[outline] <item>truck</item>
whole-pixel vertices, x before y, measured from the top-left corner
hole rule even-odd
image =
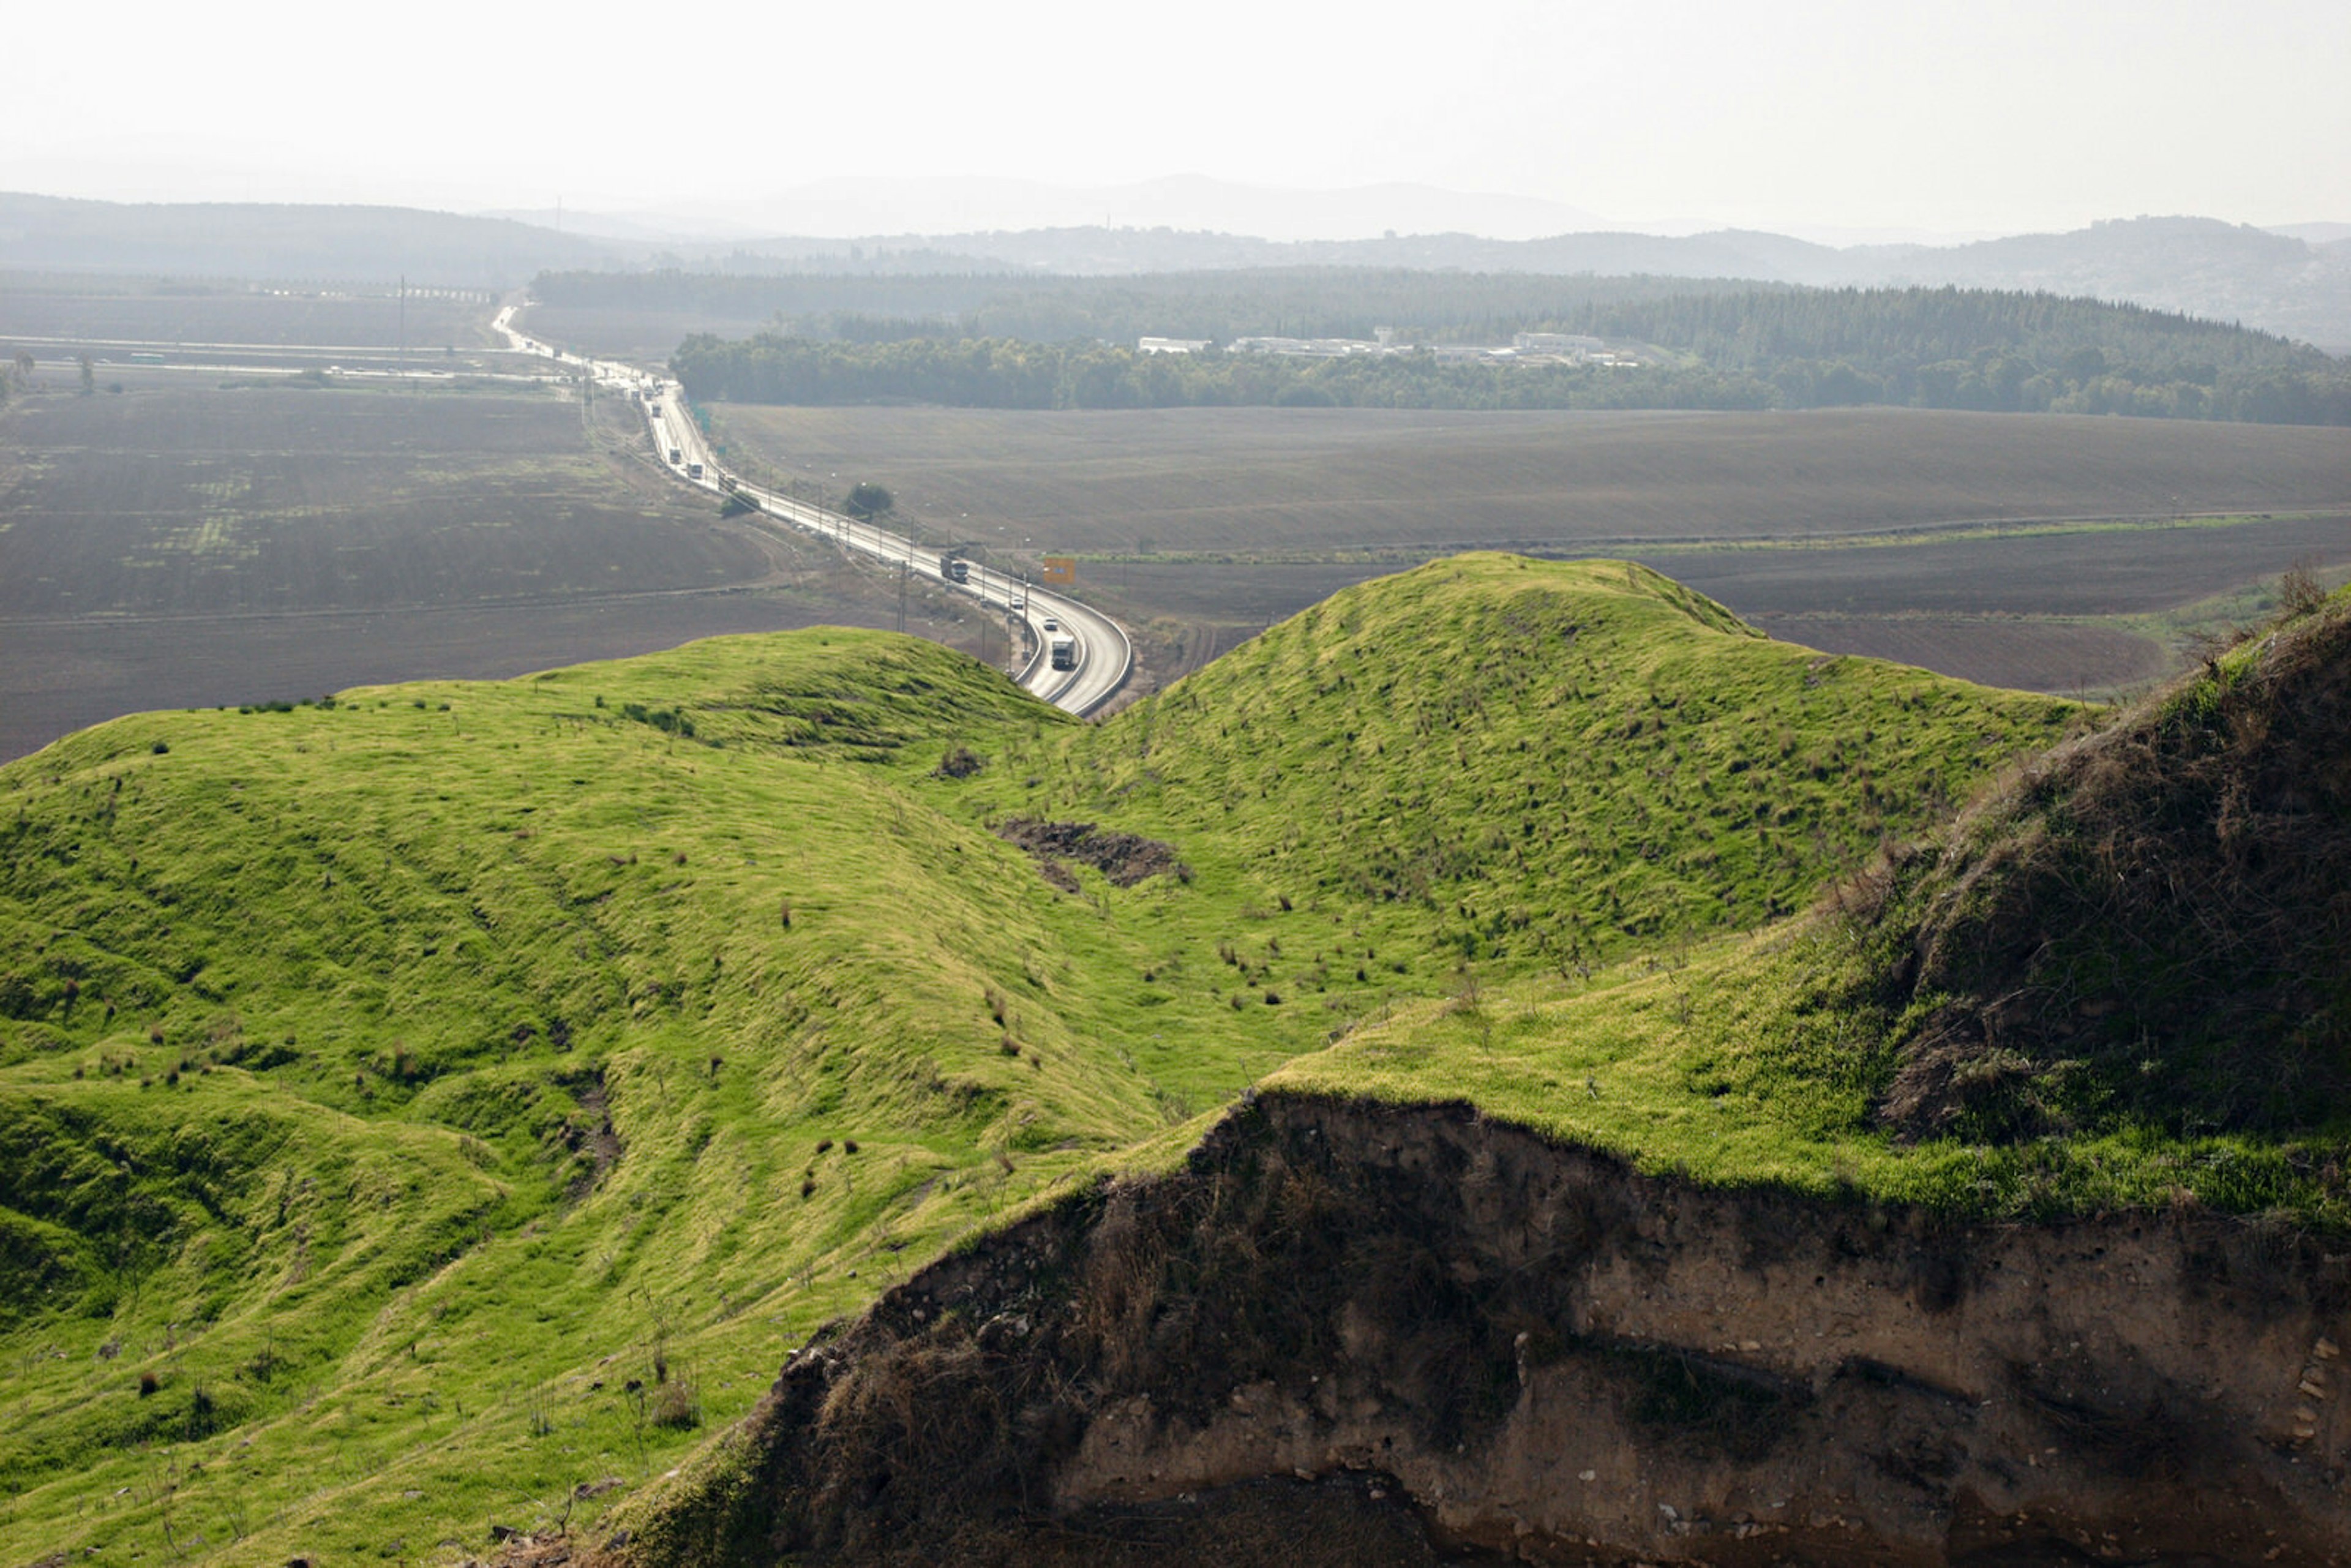
[[[683,455],[681,450],[674,446],[668,449],[668,461],[670,465],[675,465],[683,462]]]
[[[971,562],[950,552],[942,555],[939,567],[940,573],[944,580],[956,583],[967,583],[970,580]]]
[[[687,476],[691,480],[699,481],[704,478],[704,465],[699,462],[694,462],[687,465]]]
[[[1052,636],[1049,642],[1050,667],[1056,670],[1074,670],[1078,664],[1077,643],[1072,635],[1064,633]]]

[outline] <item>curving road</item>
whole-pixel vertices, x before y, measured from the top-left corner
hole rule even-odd
[[[718,496],[730,492],[752,502],[766,516],[936,580],[944,587],[1016,617],[1024,628],[1029,654],[1015,678],[1026,690],[1080,716],[1093,714],[1122,689],[1133,667],[1132,643],[1117,622],[1073,598],[1032,585],[977,562],[967,563],[967,581],[946,580],[940,552],[921,548],[908,536],[752,485],[720,466],[685,408],[683,389],[674,382],[624,363],[573,356],[520,332],[511,324],[517,307],[507,306],[493,323],[513,350],[588,371],[598,383],[638,396],[659,456],[676,478]],[[1066,664],[1054,659],[1055,643],[1066,643]]]

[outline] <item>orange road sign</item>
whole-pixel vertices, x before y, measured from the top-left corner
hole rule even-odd
[[[1050,586],[1072,586],[1075,580],[1075,558],[1049,556],[1041,558],[1041,583]]]

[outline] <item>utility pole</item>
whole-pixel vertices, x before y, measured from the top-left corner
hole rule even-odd
[[[405,349],[405,281],[403,273],[399,277],[398,294],[398,349],[397,364],[403,382],[407,367]]]

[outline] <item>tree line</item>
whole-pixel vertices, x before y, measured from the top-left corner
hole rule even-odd
[[[1690,364],[1620,367],[1439,362],[1428,352],[1322,361],[1212,350],[1189,355],[1144,354],[1115,345],[1038,343],[1008,339],[909,339],[881,342],[850,342],[763,332],[745,340],[704,334],[689,338],[672,357],[671,369],[691,396],[703,400],[816,405],[902,402],[1023,410],[1119,409],[1250,405],[1437,409],[1760,409],[1773,406],[1773,389],[1755,377]]]
[[[1986,411],[2112,413],[2291,423],[2351,424],[2351,368],[2314,349],[2266,333],[2144,308],[2050,294],[1949,288],[1761,290],[1595,304],[1577,313],[1566,329],[1656,344],[1716,367],[1766,381],[1782,407],[1885,404]]]
[[[1573,277],[1331,267],[1302,267],[1093,277],[1052,277],[1026,273],[915,275],[568,272],[542,274],[531,286],[534,298],[554,307],[683,313],[815,339],[880,341],[919,337],[1133,343],[1144,335],[1230,341],[1247,334],[1370,339],[1377,327],[1393,326],[1406,340],[1431,342],[1507,342],[1518,331],[1547,329],[1593,307],[1708,289],[1752,290],[1771,285],[1660,277]]]
[[[816,405],[907,402],[1008,409],[1119,409],[1250,405],[1422,409],[1755,409],[1883,405],[1996,412],[2064,412],[2292,423],[2351,424],[2351,377],[2338,367],[2144,365],[2116,360],[2093,344],[2041,361],[2009,347],[1980,350],[1966,357],[1910,363],[1886,349],[1860,363],[1784,353],[1722,353],[1723,363],[1687,352],[1633,368],[1541,362],[1443,361],[1428,351],[1325,360],[1210,350],[1188,355],[1144,354],[1117,345],[1040,343],[1012,339],[923,337],[872,341],[816,339],[771,330],[737,340],[702,333],[684,341],[670,364],[689,394],[701,400]]]
[[[1439,408],[1907,406],[1984,411],[2107,413],[2273,423],[2351,424],[2351,366],[2276,335],[2146,308],[2043,293],[1950,287],[1813,288],[1649,277],[1614,278],[1301,268],[1111,277],[566,273],[542,276],[538,297],[553,305],[681,309],[763,328],[737,345],[700,336],[680,347],[675,364],[699,395],[765,402],[925,401],[1012,409],[1285,403]],[[1180,362],[1130,350],[1146,334],[1227,342],[1243,335],[1368,338],[1378,326],[1420,344],[1507,343],[1517,331],[1564,331],[1630,347],[1648,362],[1640,370],[1442,362],[1428,354],[1327,361],[1206,354]]]

